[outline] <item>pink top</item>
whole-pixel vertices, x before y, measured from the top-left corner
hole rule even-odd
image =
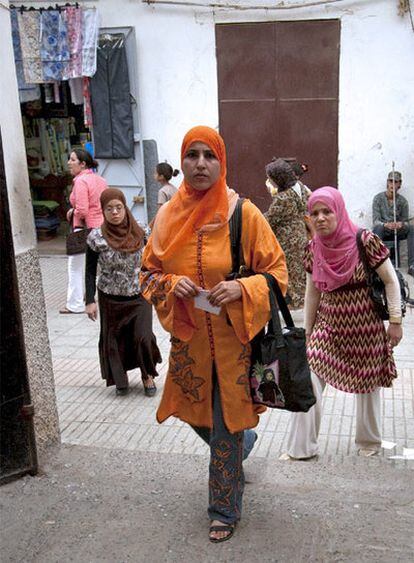
[[[94,228],[100,227],[103,221],[103,216],[100,201],[100,195],[108,186],[106,180],[88,168],[74,177],[72,190],[70,196],[70,202],[74,210],[73,228],[81,227]]]

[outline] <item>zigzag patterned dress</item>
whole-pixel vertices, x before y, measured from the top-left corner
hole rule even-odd
[[[354,273],[348,284],[331,292],[322,293],[316,316],[315,324],[309,341],[308,358],[311,370],[327,383],[340,390],[353,393],[369,393],[380,387],[390,387],[397,373],[391,347],[386,336],[384,324],[375,311],[366,283],[366,279],[362,263],[358,262]],[[369,264],[374,269],[379,267],[388,257],[389,251],[378,237],[370,231],[363,231],[362,238]],[[307,272],[312,273],[313,265],[313,253],[308,245],[305,252],[304,263]]]

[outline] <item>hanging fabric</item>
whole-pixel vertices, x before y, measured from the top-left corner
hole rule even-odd
[[[20,39],[24,76],[26,83],[39,83],[44,82],[40,52],[39,38],[40,36],[40,13],[37,11],[24,11],[17,13]]]
[[[23,63],[20,40],[19,28],[17,14],[16,10],[11,10],[10,12],[11,20],[12,36],[14,55],[16,70],[19,92],[19,97],[21,103],[39,99],[41,95],[39,86],[35,84],[31,84],[26,82],[24,75]]]
[[[70,59],[67,35],[67,27],[65,19],[63,15],[65,11],[55,10],[45,10],[40,13],[40,54],[42,63],[43,79],[44,82],[57,81],[61,81],[66,74]]]
[[[12,27],[14,35],[13,41],[15,49],[16,66],[20,63],[25,83],[30,84],[35,84],[66,80],[83,76],[92,77],[96,71],[96,56],[99,27],[99,17],[96,8],[83,8],[76,6],[56,6],[56,8],[27,9],[23,7],[10,9]]]
[[[97,63],[97,47],[99,28],[99,17],[96,9],[83,9],[82,26],[82,38],[83,42],[82,49],[82,76],[91,77],[95,74]]]
[[[117,159],[134,158],[133,121],[128,70],[125,43],[125,38],[123,34],[103,34],[99,40],[97,58],[97,70],[90,82],[92,107],[92,114],[99,116],[99,120],[94,120],[94,135],[95,157]]]
[[[92,115],[92,111],[90,91],[90,79],[86,77],[82,77],[83,88],[83,92],[84,114],[84,126],[91,128],[93,127]]]
[[[67,7],[64,12],[66,19],[68,44],[70,53],[70,60],[68,66],[67,64],[66,73],[64,79],[76,78],[82,76],[82,12],[81,8],[73,7]]]
[[[72,103],[76,105],[82,105],[84,100],[83,97],[83,79],[78,77],[78,78],[69,79],[69,85]]]

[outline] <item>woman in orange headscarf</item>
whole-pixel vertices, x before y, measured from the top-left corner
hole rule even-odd
[[[257,436],[251,429],[257,425],[261,408],[253,405],[249,389],[250,347],[249,342],[267,322],[270,313],[267,281],[261,275],[225,282],[232,265],[230,245],[229,220],[240,196],[226,185],[226,158],[224,142],[217,132],[207,127],[199,126],[190,130],[184,137],[181,152],[181,164],[184,180],[171,201],[161,207],[156,217],[152,235],[144,253],[141,274],[142,295],[155,306],[162,325],[172,335],[169,368],[162,398],[157,414],[158,421],[162,422],[172,415],[190,424],[211,447],[209,494],[210,540],[214,542],[224,541],[232,536],[235,524],[240,518],[244,479],[241,461],[250,453]],[[242,208],[242,247],[246,266],[256,273],[267,272],[275,277],[284,292],[287,285],[287,273],[284,255],[271,229],[259,210],[247,199]]]

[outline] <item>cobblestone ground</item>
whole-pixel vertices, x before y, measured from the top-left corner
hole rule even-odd
[[[141,451],[207,454],[207,447],[188,426],[173,418],[160,425],[155,421],[155,413],[161,394],[166,372],[169,347],[169,336],[162,328],[154,314],[154,329],[163,358],[159,377],[157,381],[159,392],[155,398],[145,398],[138,370],[130,373],[131,392],[125,397],[115,397],[114,388],[106,388],[100,374],[97,347],[98,343],[99,323],[93,323],[84,315],[59,315],[58,310],[65,304],[66,288],[66,256],[49,256],[40,258],[46,301],[49,331],[53,360],[61,432],[63,443]],[[392,389],[383,389],[382,411],[383,439],[397,444],[396,448],[383,451],[382,455],[387,456],[401,452],[403,447],[414,447],[414,355],[412,350],[414,341],[414,309],[409,309],[404,324],[404,342],[397,348],[396,355],[399,376]],[[328,386],[324,396],[324,414],[320,437],[321,454],[327,456],[346,456],[356,453],[353,441],[355,423],[353,395],[339,392]],[[269,409],[261,418],[258,442],[251,456],[258,458],[276,458],[284,451],[289,427],[289,413]],[[296,317],[296,321],[301,324],[303,316],[300,312]]]

